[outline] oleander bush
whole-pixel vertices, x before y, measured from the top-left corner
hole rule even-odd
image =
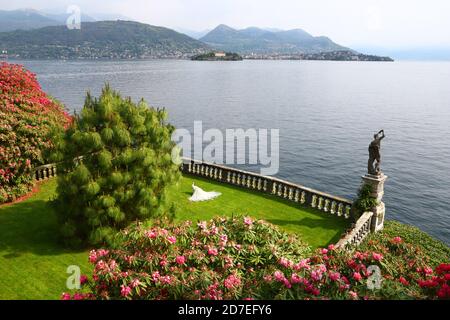
[[[33,184],[31,173],[32,167],[43,164],[48,160],[48,155],[53,148],[53,136],[57,131],[61,131],[70,124],[71,118],[60,104],[43,92],[34,74],[19,65],[4,63],[0,63],[0,203],[12,201],[30,191]]]
[[[58,141],[54,159],[59,162],[57,196],[55,206],[61,226],[61,232],[66,244],[73,246],[92,244],[103,244],[113,237],[115,233],[129,225],[133,221],[170,215],[174,212],[166,198],[167,187],[178,181],[181,176],[179,168],[172,160],[172,150],[175,144],[170,140],[174,128],[166,122],[166,110],[150,108],[142,99],[138,104],[132,102],[130,98],[125,99],[106,85],[98,99],[87,95],[81,114],[76,116],[73,124]]]
[[[255,221],[248,217],[218,218],[193,225],[189,221],[179,225],[162,224],[150,226],[141,223],[118,234],[113,247],[90,251],[89,261],[95,266],[91,280],[83,275],[84,289],[73,295],[64,292],[62,299],[285,299],[365,299],[450,299],[450,261],[443,251],[438,261],[433,261],[423,248],[399,236],[392,236],[392,231],[399,229],[397,225],[388,223],[386,231],[372,235],[359,247],[352,251],[337,249],[332,245],[311,253],[308,246],[296,237],[286,233],[263,221]]]

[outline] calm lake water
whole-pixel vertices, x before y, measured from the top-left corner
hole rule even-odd
[[[450,245],[450,63],[426,62],[367,63],[345,62],[283,61],[249,61],[226,63],[216,62],[160,61],[85,62],[27,61],[20,62],[37,74],[43,89],[63,102],[71,110],[80,110],[87,90],[98,96],[103,83],[108,82],[123,94],[138,99],[142,97],[152,106],[167,108],[173,125],[191,129],[195,120],[203,120],[203,128],[280,128],[280,170],[277,176],[322,191],[352,199],[366,170],[368,147],[374,133],[385,128],[387,137],[382,144],[382,169],[389,178],[386,183],[384,200],[387,208],[387,218],[413,224]]]

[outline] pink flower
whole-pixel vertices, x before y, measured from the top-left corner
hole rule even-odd
[[[292,287],[292,286],[288,279],[285,278],[283,282],[284,286],[289,289]]]
[[[402,238],[398,236],[396,238],[395,236],[392,240],[392,243],[399,244],[403,242]]]
[[[84,300],[85,296],[81,293],[75,293],[73,296],[73,300]]]
[[[298,275],[295,273],[294,272],[291,276],[291,283],[293,284],[297,284],[303,282],[303,278],[302,278]]]
[[[182,265],[184,264],[186,259],[185,258],[184,256],[177,256],[176,259],[176,263]]]
[[[121,294],[123,297],[127,297],[131,292],[132,289],[129,286],[121,285]]]
[[[217,256],[218,254],[218,250],[215,248],[209,248],[208,250],[208,254],[212,256]]]
[[[280,271],[278,271],[278,270],[274,272],[274,277],[277,282],[283,282],[285,278],[284,274]]]
[[[131,286],[130,284],[131,288],[139,287],[138,286],[142,283],[138,280],[140,279],[135,279],[131,282]]]
[[[80,278],[80,283],[81,285],[87,282],[87,276],[85,275],[81,275]]]
[[[170,236],[166,239],[172,244],[176,243],[176,237],[172,236]]]
[[[159,266],[165,267],[167,264],[167,260],[163,259],[162,259],[159,264],[161,265]]]
[[[353,291],[349,291],[349,296],[350,294],[351,298],[355,300],[358,299],[358,295],[357,293]]]
[[[311,268],[310,267],[309,262],[310,264],[310,260],[309,258],[307,259],[303,259],[297,264],[293,266],[294,270],[307,269]]]
[[[63,293],[61,297],[62,300],[71,300],[71,295],[68,293]]]
[[[160,275],[158,271],[156,271],[152,273],[152,278],[154,282],[155,282],[159,281],[160,277]]]
[[[362,278],[361,274],[359,272],[355,272],[353,275],[353,279],[357,281],[360,281]]]
[[[151,230],[146,232],[145,233],[145,234],[148,238],[153,239],[157,237],[157,232],[153,231],[155,230]]]
[[[89,254],[89,262],[91,263],[95,263],[97,259],[97,254],[95,250],[91,250]]]
[[[224,285],[227,289],[231,289],[239,287],[241,285],[241,281],[240,278],[233,274],[230,274],[224,281]]]
[[[334,244],[330,244],[328,247],[329,252],[330,251],[334,251],[335,249],[335,245]]]
[[[400,277],[399,280],[399,282],[406,286],[410,285],[409,284],[409,283],[404,277]]]
[[[202,221],[198,223],[197,226],[201,229],[203,230],[207,228],[207,223],[206,221]]]
[[[375,251],[372,255],[374,260],[379,261],[381,261],[383,259],[383,255],[378,253],[375,253]]]
[[[433,269],[427,266],[423,268],[423,271],[425,275],[429,275],[433,274]]]
[[[314,296],[316,296],[320,295],[320,290],[317,288],[313,288],[312,287],[311,292]]]
[[[160,278],[160,281],[164,284],[171,284],[172,280],[172,277],[170,276],[164,276]]]
[[[244,220],[244,224],[248,226],[251,226],[253,224],[253,220],[251,218],[247,217],[245,217]]]
[[[293,262],[287,259],[282,257],[281,259],[280,257],[279,264],[287,268],[290,268],[293,264]]]
[[[325,255],[328,253],[328,250],[324,248],[322,250],[321,248],[321,252],[324,256]]]
[[[329,274],[329,276],[330,280],[335,281],[337,281],[340,277],[340,273],[338,272],[334,272],[330,271]]]

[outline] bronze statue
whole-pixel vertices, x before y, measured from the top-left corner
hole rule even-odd
[[[374,140],[370,143],[369,147],[368,174],[375,175],[380,175],[382,174],[380,166],[381,162],[381,153],[380,155],[381,141],[384,137],[385,138],[384,130],[381,130],[381,131],[374,135]],[[376,162],[374,166],[374,164],[375,160]]]

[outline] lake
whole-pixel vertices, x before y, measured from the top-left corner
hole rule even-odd
[[[26,61],[19,62],[36,73],[44,90],[64,103],[72,111],[81,109],[87,89],[97,96],[105,81],[124,95],[137,99],[143,97],[151,106],[167,108],[171,122],[177,127],[191,129],[195,120],[203,121],[203,128],[269,128],[280,128],[280,169],[278,177],[329,193],[353,199],[367,168],[368,146],[375,132],[383,128],[387,136],[382,143],[382,169],[389,178],[385,185],[386,218],[415,225],[450,245],[450,62],[396,62],[392,63],[362,62],[284,61],[205,62],[155,60],[151,61],[104,61],[100,62]]]

